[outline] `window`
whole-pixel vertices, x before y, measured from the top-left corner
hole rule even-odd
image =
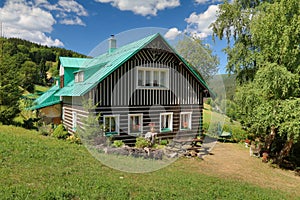
[[[76,112],[72,112],[72,130],[75,131],[76,131],[77,125],[77,113]]]
[[[105,135],[108,136],[112,135],[119,134],[119,116],[117,115],[106,115],[108,116],[104,116]]]
[[[137,82],[138,87],[143,88],[166,88],[170,87],[168,85],[169,76],[168,78],[169,72],[168,74],[169,70],[165,68],[154,68],[138,67],[138,74],[137,72],[138,78],[138,84]]]
[[[163,132],[172,131],[173,127],[173,113],[161,113],[160,116],[160,131]]]
[[[75,76],[75,82],[83,82],[84,80],[84,72],[82,71],[80,71],[76,73]]]
[[[131,135],[137,135],[142,134],[143,130],[143,123],[142,125],[143,119],[143,114],[129,114],[128,119],[129,117],[128,130]]]
[[[180,130],[191,130],[191,125],[192,113],[190,112],[181,112],[180,115]]]

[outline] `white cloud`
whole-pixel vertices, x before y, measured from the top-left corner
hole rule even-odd
[[[179,35],[183,32],[179,31],[177,28],[172,28],[168,30],[168,31],[164,36],[166,39],[173,40]]]
[[[80,25],[85,26],[85,24],[80,18],[76,16],[74,19],[68,19],[66,18],[60,21],[61,24],[70,25]]]
[[[41,9],[42,8],[35,7],[31,4],[27,3],[23,0],[8,0],[0,10],[0,17],[3,24],[3,33],[5,37],[16,37],[28,40],[45,45],[52,46],[63,46],[63,43],[57,39],[53,39],[44,33],[49,33],[53,30],[53,26],[56,22],[51,13]]]
[[[72,12],[76,13],[79,16],[88,16],[88,13],[82,5],[73,0],[59,0],[58,4],[64,11],[69,13]]]
[[[196,0],[194,1],[198,4],[202,4],[213,3],[223,2],[223,0]]]
[[[135,13],[136,14],[144,16],[150,16],[148,15],[156,16],[158,11],[163,10],[167,8],[173,8],[181,5],[179,0],[150,0],[144,1],[146,0],[95,0],[96,2],[105,3],[111,3],[111,5],[123,11],[131,11]]]
[[[88,13],[82,5],[78,3],[74,0],[60,0],[55,4],[51,4],[46,0],[34,0],[30,1],[22,0],[7,0],[2,8],[0,6],[0,18],[3,23],[3,32],[5,37],[16,37],[32,41],[41,44],[51,46],[63,46],[63,43],[58,39],[53,39],[48,35],[53,31],[53,27],[57,22],[62,24],[69,25],[80,25],[85,26],[85,24],[79,16],[88,16]]]
[[[209,27],[211,23],[215,22],[215,21],[217,18],[216,14],[217,14],[218,9],[218,5],[212,5],[208,7],[208,8],[205,12],[198,14],[197,14],[194,12],[187,18],[185,20],[188,24],[186,29],[185,31],[196,37],[204,38],[212,34],[212,29],[210,28]]]

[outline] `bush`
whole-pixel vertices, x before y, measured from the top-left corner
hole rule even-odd
[[[160,143],[160,145],[167,145],[168,144],[168,140],[161,140]]]
[[[53,133],[53,129],[51,124],[46,125],[44,122],[38,129],[39,133],[41,133],[41,135],[48,136],[52,134]]]
[[[77,134],[73,134],[66,138],[67,141],[71,143],[81,144],[81,141]]]
[[[121,140],[116,140],[113,142],[113,146],[116,147],[121,147],[125,145],[123,141]]]
[[[54,137],[60,139],[67,139],[70,135],[66,130],[62,124],[61,124],[57,126],[52,135]]]
[[[205,103],[208,105],[211,105],[212,99],[211,98],[207,98]]]
[[[140,148],[142,148],[150,146],[149,140],[148,142],[145,138],[141,137],[140,137],[136,139],[135,147]]]

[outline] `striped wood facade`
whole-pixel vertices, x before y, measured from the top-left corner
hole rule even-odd
[[[204,88],[194,75],[188,69],[174,53],[165,45],[163,41],[159,39],[154,39],[147,47],[142,49],[136,54],[102,81],[85,96],[93,99],[95,104],[99,103],[96,112],[102,114],[101,122],[103,122],[103,116],[108,115],[119,115],[119,121],[120,135],[126,135],[128,132],[128,114],[143,114],[143,133],[150,131],[148,125],[151,121],[155,123],[155,129],[159,131],[160,119],[160,113],[173,112],[173,128],[172,132],[162,133],[159,135],[174,136],[177,134],[197,134],[201,130],[202,118],[203,100]],[[169,69],[169,89],[153,88],[145,88],[141,89],[137,87],[137,71],[138,67],[165,68]],[[72,131],[72,112],[77,112],[77,117],[78,125],[81,125],[80,118],[87,115],[87,112],[83,111],[80,101],[81,97],[64,97],[64,108],[64,124]],[[180,117],[180,112],[192,112],[192,130],[188,131],[179,131]]]

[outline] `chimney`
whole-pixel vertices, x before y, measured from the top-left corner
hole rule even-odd
[[[115,35],[111,35],[111,37],[109,39],[109,53],[112,53],[116,48],[116,40],[114,36]]]

